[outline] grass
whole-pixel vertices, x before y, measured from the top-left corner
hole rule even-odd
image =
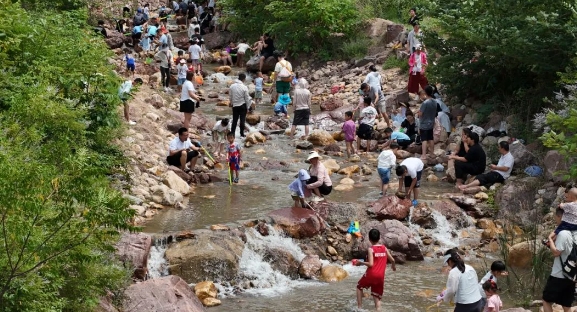
[[[385,61],[382,67],[385,70],[394,68],[398,68],[400,72],[404,73],[408,72],[409,68],[408,61],[405,59],[400,59],[395,56],[389,56]]]
[[[339,50],[341,51],[340,56],[345,60],[353,59],[358,58],[362,58],[366,55],[368,51],[368,47],[372,44],[370,39],[366,37],[362,37],[356,38],[344,42]]]

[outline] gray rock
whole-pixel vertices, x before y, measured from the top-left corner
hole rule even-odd
[[[313,149],[313,144],[311,142],[307,141],[300,141],[296,143],[296,148],[304,150],[309,150]]]
[[[133,276],[138,279],[142,280],[146,279],[148,258],[152,244],[152,240],[151,236],[143,233],[123,233],[120,240],[116,245],[116,256],[124,263],[126,267],[130,267],[134,268]]]
[[[524,144],[518,142],[509,145],[510,149],[510,152],[514,158],[515,162],[513,168],[523,170],[527,167],[536,164],[536,157],[528,150]]]
[[[246,66],[246,71],[249,72],[255,72],[259,71],[259,57],[253,56],[247,61]],[[263,64],[262,71],[264,73],[266,73],[274,71],[275,66],[277,62],[277,60],[272,56],[265,60]]]
[[[137,197],[131,195],[125,194],[122,196],[127,199],[132,203],[130,204],[138,205],[142,205],[143,201],[143,200]]]
[[[148,280],[141,283],[133,284],[126,289],[123,298],[123,311],[157,311],[176,311],[199,312],[207,312],[195,294],[183,279],[177,276],[167,276],[161,278]]]

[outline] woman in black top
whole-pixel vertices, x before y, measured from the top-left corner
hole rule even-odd
[[[401,128],[405,128],[405,134],[410,137],[411,143],[415,142],[417,134],[417,132],[414,114],[411,110],[407,109],[406,114],[406,118],[401,124]]]
[[[420,18],[419,17],[416,12],[416,8],[411,8],[409,12],[410,18],[407,23],[413,26],[417,23],[418,23]]]

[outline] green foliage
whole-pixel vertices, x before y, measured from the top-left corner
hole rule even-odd
[[[526,122],[543,104],[542,99],[551,95],[558,80],[558,72],[566,71],[577,48],[575,37],[577,22],[574,5],[567,2],[554,0],[533,0],[523,1],[513,0],[491,1],[472,0],[472,1],[449,0],[438,3],[436,11],[436,32],[426,32],[425,45],[441,55],[429,72],[433,81],[437,80],[445,85],[449,93],[460,98],[473,97],[484,101],[490,99],[501,105],[499,109],[520,114]]]
[[[410,9],[415,8],[420,16],[425,17],[430,15],[430,12],[434,12],[434,8],[436,4],[432,1],[418,0],[392,0],[388,1],[374,0],[366,0],[362,1],[358,0],[357,5],[362,13],[362,16],[368,18],[382,18],[403,24],[407,23],[409,19],[408,13]]]
[[[128,277],[126,270],[118,265],[112,254],[112,245],[119,235],[118,230],[134,230],[127,224],[133,215],[121,193],[112,189],[107,177],[124,163],[120,153],[111,143],[117,136],[121,124],[116,109],[120,102],[116,95],[118,82],[106,60],[109,55],[104,43],[86,27],[86,12],[26,11],[9,0],[0,0],[0,65],[3,69],[0,73],[0,130],[3,134],[0,138],[0,272],[0,311],[86,311],[96,304],[98,299],[108,289],[113,290],[121,287]]]
[[[385,70],[395,68],[399,68],[400,73],[408,73],[409,71],[409,67],[408,62],[406,59],[402,59],[398,58],[395,56],[389,56],[385,61],[382,67]]]
[[[356,58],[363,58],[367,54],[368,48],[371,44],[371,39],[364,37],[358,37],[360,38],[355,38],[345,42],[340,45],[340,58],[344,60],[348,60]]]
[[[296,53],[302,52],[309,53],[320,51],[336,34],[344,34],[345,36],[353,34],[360,22],[359,12],[356,7],[354,0],[296,0],[288,2],[281,0],[259,0],[255,1],[239,0],[222,0],[222,6],[236,14],[225,17],[232,23],[232,29],[249,38],[258,38],[263,32],[268,32],[275,37],[275,46],[281,49]]]

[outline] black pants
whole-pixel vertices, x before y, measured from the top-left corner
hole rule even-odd
[[[161,77],[161,83],[163,87],[167,87],[169,86],[170,76],[170,68],[160,67]]]
[[[472,175],[477,175],[483,173],[483,172],[485,168],[478,168],[474,164],[460,161],[456,160],[454,165],[455,169],[455,175],[457,179],[459,179],[466,180],[467,176],[467,175],[471,174]]]
[[[232,108],[233,112],[233,119],[231,127],[231,131],[234,135],[235,134],[237,123],[240,117],[240,135],[244,137],[245,125],[247,110],[247,105],[245,104],[239,106],[235,106]]]

